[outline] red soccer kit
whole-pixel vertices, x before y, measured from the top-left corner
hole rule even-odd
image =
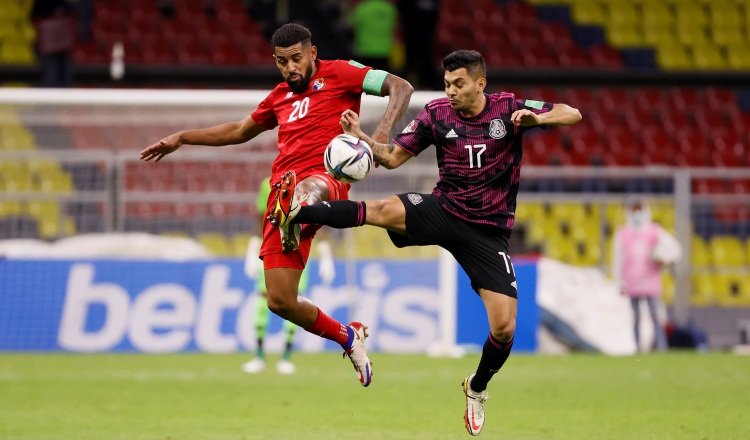
[[[294,94],[286,82],[279,83],[250,116],[254,121],[268,129],[278,126],[278,145],[279,153],[272,165],[271,183],[278,182],[285,171],[294,170],[299,181],[314,174],[326,180],[331,200],[347,199],[349,185],[335,180],[327,174],[323,162],[324,150],[332,138],[343,132],[339,122],[342,112],[349,109],[359,113],[365,75],[371,68],[340,60],[317,60],[316,64],[317,70],[304,93]],[[279,229],[265,222],[263,228],[263,242],[260,253],[265,269],[283,267],[303,269],[309,256],[311,242],[317,227],[305,225],[297,252],[282,253]],[[266,210],[266,217],[275,199],[275,191],[271,191]]]

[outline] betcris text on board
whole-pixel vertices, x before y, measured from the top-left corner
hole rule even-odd
[[[233,352],[253,349],[256,343],[255,310],[257,298],[253,282],[243,275],[241,261],[224,263],[156,263],[120,264],[74,263],[70,265],[65,282],[57,339],[59,349],[80,352],[135,351],[150,353],[165,353],[187,351],[218,352]],[[328,314],[343,322],[355,319],[366,322],[373,337],[368,339],[368,347],[374,350],[398,352],[423,352],[438,336],[438,289],[434,284],[437,277],[435,264],[421,262],[374,262],[357,263],[358,280],[353,286],[338,278],[331,286],[323,286],[314,274],[307,297]],[[338,348],[337,344],[299,330],[296,343],[298,349],[311,352]],[[280,348],[284,341],[279,318],[274,318],[279,324],[269,330],[269,349]],[[342,263],[337,263],[337,274],[347,273]]]

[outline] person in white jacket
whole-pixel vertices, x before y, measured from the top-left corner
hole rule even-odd
[[[675,238],[661,226],[651,220],[651,212],[643,199],[630,197],[626,202],[626,223],[616,231],[613,244],[612,270],[614,279],[622,294],[630,298],[634,318],[633,328],[637,352],[645,351],[640,336],[640,304],[646,301],[653,324],[657,351],[667,350],[666,335],[660,317],[662,286],[662,269],[677,262],[681,256],[681,247]]]

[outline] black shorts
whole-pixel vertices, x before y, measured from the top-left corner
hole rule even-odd
[[[406,213],[406,235],[389,231],[389,236],[396,247],[436,245],[441,246],[452,254],[470,278],[473,289],[478,292],[482,288],[516,298],[517,294],[516,277],[508,251],[508,242],[511,231],[494,227],[472,224],[456,217],[444,209],[434,194],[406,193],[398,195],[405,207]]]

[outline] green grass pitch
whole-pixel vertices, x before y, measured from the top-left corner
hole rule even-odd
[[[463,428],[463,400],[459,382],[476,366],[477,354],[460,359],[435,359],[417,355],[373,354],[375,373],[373,384],[368,388],[360,387],[349,362],[334,353],[294,356],[299,373],[286,377],[275,372],[271,356],[268,371],[255,375],[242,374],[240,366],[249,356],[237,354],[121,355],[14,354],[0,354],[0,439],[171,439],[453,439],[470,438]],[[490,398],[486,407],[487,420],[481,439],[750,439],[750,358],[724,354],[671,353],[628,357],[609,357],[594,355],[549,356],[513,355],[490,385]]]

